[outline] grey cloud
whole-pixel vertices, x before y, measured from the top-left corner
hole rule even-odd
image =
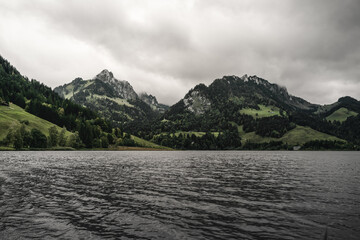
[[[29,66],[34,66],[24,60],[15,62],[28,71],[27,75],[39,76],[41,81],[54,86],[70,81],[79,74],[91,77],[103,68],[110,68],[118,78],[127,80],[132,83],[137,91],[146,91],[156,95],[160,101],[171,104],[179,100],[190,88],[201,82],[208,84],[224,75],[241,75],[246,73],[260,76],[273,82],[286,86],[291,93],[317,103],[330,103],[347,94],[360,99],[359,81],[360,47],[358,43],[360,36],[360,3],[356,0],[286,1],[251,0],[239,1],[235,0],[219,1],[211,0],[173,1],[110,1],[30,1],[21,0],[0,4],[1,8],[0,12],[10,16],[20,14],[25,22],[30,17],[36,25],[37,20],[43,34],[59,44],[57,52],[50,46],[47,52],[22,52],[22,58],[27,57],[27,53],[32,53],[31,60],[40,63],[46,62],[49,68],[36,69],[44,74],[35,73]],[[8,53],[16,60],[16,45],[0,37],[0,51]],[[12,22],[0,24],[0,31],[5,32],[11,28]],[[25,51],[32,46],[31,33],[28,32],[27,45],[20,48]],[[50,71],[57,64],[61,65],[57,76]],[[80,60],[82,65],[77,68],[71,66]],[[78,51],[80,44],[87,45],[86,49]],[[67,39],[67,44],[61,44],[63,38]],[[80,54],[72,57],[71,53]]]

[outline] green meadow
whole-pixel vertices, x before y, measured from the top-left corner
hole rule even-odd
[[[133,135],[131,135],[131,139],[133,139],[137,145],[141,146],[142,147],[149,148],[164,149],[171,150],[171,148],[165,147],[143,139],[135,136]]]
[[[347,118],[352,116],[356,116],[359,114],[348,109],[343,107],[337,110],[327,117],[326,116],[326,120],[331,121],[337,121],[342,122],[346,121]]]
[[[32,128],[35,128],[39,130],[48,137],[49,133],[49,128],[55,125],[59,132],[63,129],[62,128],[54,124],[29,113],[20,107],[14,104],[10,103],[10,107],[4,106],[0,106],[0,140],[5,138],[10,129],[16,129],[21,126],[21,122],[28,122],[28,124],[25,124],[26,130],[31,131]],[[73,134],[67,130],[65,136],[69,136]]]
[[[258,105],[260,109],[259,110],[250,108],[245,108],[240,110],[240,113],[253,116],[255,118],[260,118],[274,116],[280,116],[280,109],[274,106],[267,106],[259,104],[260,105]]]
[[[254,132],[245,133],[243,130],[243,126],[238,126],[239,133],[242,139],[242,145],[247,141],[257,143],[261,143],[273,141],[281,141],[290,145],[301,145],[307,142],[315,140],[322,140],[341,141],[345,141],[341,139],[321,132],[320,132],[308,127],[298,125],[293,129],[284,134],[281,138],[277,138],[263,137],[258,135]]]

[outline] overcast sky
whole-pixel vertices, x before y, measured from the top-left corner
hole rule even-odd
[[[304,98],[310,102],[323,104],[335,102],[339,97],[347,95],[360,99],[360,0],[354,0],[275,0],[223,0],[138,0],[92,0],[55,1],[49,0],[0,0],[0,54],[11,62],[22,74],[40,81],[53,88],[71,81],[78,76],[88,80],[104,69],[111,70],[117,79],[129,81],[137,92],[145,91],[156,96],[161,103],[172,104],[181,99],[189,89],[200,83],[210,84],[214,79],[227,75],[255,75],[286,87],[291,94]]]

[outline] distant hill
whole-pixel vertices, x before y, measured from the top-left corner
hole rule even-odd
[[[167,105],[159,104],[154,96],[144,93],[139,96],[134,90],[129,82],[116,79],[112,73],[105,69],[94,77],[93,79],[85,80],[78,78],[67,84],[55,88],[54,91],[58,93],[62,98],[71,100],[78,104],[85,106],[97,112],[111,121],[118,126],[122,126],[129,122],[138,121],[140,122],[145,120],[148,121],[156,118],[168,108]]]

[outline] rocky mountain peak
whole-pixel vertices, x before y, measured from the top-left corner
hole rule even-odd
[[[114,82],[115,79],[113,73],[106,69],[103,70],[92,79],[98,79],[105,82]]]
[[[249,81],[248,80],[248,75],[246,74],[244,75],[243,75],[240,79],[244,81],[245,82]]]
[[[131,85],[128,81],[121,81],[116,79],[111,71],[104,69],[92,79],[95,80],[99,80],[110,85],[117,93],[119,97],[125,99],[130,100],[134,100],[139,98]]]

